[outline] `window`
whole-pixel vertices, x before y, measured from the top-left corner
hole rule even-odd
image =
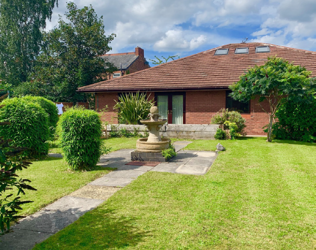
[[[256,53],[266,53],[270,52],[270,50],[269,46],[258,46],[260,47],[256,47]]]
[[[121,73],[114,73],[113,76],[113,78],[117,78],[121,76]]]
[[[247,103],[240,102],[235,100],[231,97],[228,95],[232,92],[230,91],[226,91],[226,108],[230,110],[228,111],[237,111],[241,113],[250,113],[250,102],[245,102]]]
[[[230,49],[218,49],[215,51],[215,55],[224,55],[228,54],[228,50]]]
[[[245,48],[236,48],[235,53],[236,54],[248,54],[249,52],[249,48],[247,47],[243,47]]]

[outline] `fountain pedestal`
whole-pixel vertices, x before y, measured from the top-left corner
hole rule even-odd
[[[149,135],[148,138],[141,138],[137,140],[136,145],[136,150],[131,153],[132,161],[150,161],[165,162],[165,158],[162,155],[162,150],[169,148],[170,140],[166,138],[161,139],[159,131],[163,124],[168,121],[164,119],[157,119],[160,117],[158,109],[156,106],[151,107],[149,117],[151,118],[148,120],[141,120],[140,122],[145,125],[146,125],[149,131]]]

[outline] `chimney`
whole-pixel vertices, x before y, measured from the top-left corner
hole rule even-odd
[[[141,48],[140,47],[136,47],[135,50],[135,54],[141,58],[144,58],[144,50]]]

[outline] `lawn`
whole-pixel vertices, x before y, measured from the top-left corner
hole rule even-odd
[[[69,170],[67,163],[63,159],[59,158],[48,157],[47,159],[35,161],[27,168],[18,173],[19,177],[29,179],[31,180],[31,185],[38,190],[36,191],[26,190],[26,195],[22,195],[22,200],[30,200],[35,202],[23,205],[23,209],[20,214],[23,215],[28,215],[37,211],[43,207],[64,196],[67,195],[83,186],[99,177],[106,174],[112,170],[100,167],[92,171],[81,172]]]
[[[315,249],[316,245],[316,163],[315,144],[281,141],[267,143],[264,138],[250,138],[241,140],[221,142],[228,150],[220,154],[209,172],[203,176],[193,176],[154,172],[148,172],[117,193],[96,209],[87,213],[77,221],[38,245],[34,249]],[[194,150],[214,150],[218,141],[210,141],[196,140],[186,148]]]
[[[34,161],[28,168],[18,173],[21,178],[31,179],[31,185],[38,190],[35,191],[26,190],[26,195],[22,195],[22,200],[30,200],[34,202],[23,205],[23,209],[20,213],[20,215],[29,215],[39,210],[47,205],[64,196],[69,194],[90,182],[108,173],[113,169],[98,167],[94,171],[79,172],[70,170],[68,165],[63,159],[59,158],[48,157],[47,159]],[[102,141],[113,151],[126,148],[135,148],[137,138],[114,138]],[[62,153],[62,150],[58,146],[56,142],[50,142],[50,153]],[[17,192],[13,191],[14,195]]]

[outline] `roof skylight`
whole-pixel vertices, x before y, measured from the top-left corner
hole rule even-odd
[[[266,53],[270,52],[270,50],[269,46],[258,46],[260,47],[256,47],[256,53]]]
[[[228,49],[217,49],[215,53],[215,55],[224,55],[228,54]]]
[[[236,54],[248,54],[249,52],[249,48],[248,47],[245,47],[241,48],[236,48],[235,53]]]

